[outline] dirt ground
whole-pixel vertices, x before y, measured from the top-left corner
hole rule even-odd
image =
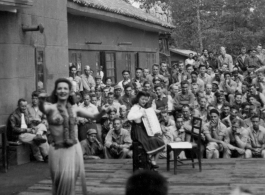
[[[49,178],[50,176],[48,165],[48,163],[38,162],[31,162],[26,164],[15,166],[10,166],[7,173],[4,173],[4,171],[1,163],[0,172],[0,195],[15,195],[19,193],[19,192],[26,191],[27,188],[33,185],[39,181],[42,180]]]

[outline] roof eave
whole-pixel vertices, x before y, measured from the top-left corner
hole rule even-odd
[[[146,22],[132,18],[128,17],[122,15],[109,12],[102,10],[92,8],[78,5],[78,4],[71,2],[67,1],[67,9],[68,13],[75,15],[85,16],[102,20],[110,22],[114,22],[122,24],[131,27],[148,31],[155,32],[170,32],[174,29],[168,28],[148,22]]]

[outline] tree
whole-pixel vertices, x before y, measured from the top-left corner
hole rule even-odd
[[[201,52],[202,48],[206,48],[217,53],[221,45],[227,47],[228,52],[235,56],[239,53],[241,47],[244,46],[248,48],[255,46],[259,43],[265,43],[265,0],[162,0],[159,2],[166,2],[171,8],[173,19],[173,23],[176,27],[171,36],[173,40],[172,42],[174,46],[184,49],[190,49],[196,51]],[[149,6],[153,4],[158,0],[133,0]]]

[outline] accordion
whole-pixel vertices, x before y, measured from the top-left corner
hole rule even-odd
[[[149,108],[144,110],[144,118],[142,118],[144,126],[145,126],[148,136],[153,136],[158,133],[161,134],[162,134],[161,127],[159,121],[155,112],[153,108]]]

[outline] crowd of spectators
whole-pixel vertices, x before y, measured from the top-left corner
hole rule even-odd
[[[245,158],[260,157],[265,158],[265,116],[264,112],[265,106],[265,81],[264,77],[265,65],[265,51],[259,44],[256,49],[252,49],[247,52],[246,48],[242,47],[240,55],[234,59],[227,53],[225,47],[220,47],[220,55],[217,57],[206,49],[204,49],[201,56],[194,56],[190,54],[188,59],[169,66],[166,62],[152,65],[152,70],[136,68],[135,75],[131,75],[130,71],[125,69],[122,73],[123,79],[115,84],[112,78],[105,78],[103,70],[95,76],[89,66],[85,66],[84,73],[78,76],[76,66],[72,65],[70,69],[70,79],[76,99],[76,106],[83,107],[93,113],[99,113],[102,106],[107,104],[109,108],[106,115],[99,120],[89,120],[85,118],[77,118],[78,132],[78,138],[82,147],[84,159],[117,158],[132,158],[132,142],[130,133],[131,129],[131,122],[126,117],[133,104],[134,97],[142,90],[150,94],[147,107],[151,107],[155,110],[161,125],[162,135],[158,135],[166,143],[186,141],[190,141],[191,122],[193,117],[200,117],[203,122],[201,137],[203,141],[202,154],[207,158],[227,158],[236,157]],[[10,117],[11,132],[9,137],[10,141],[27,143],[31,144],[34,156],[39,162],[47,159],[49,145],[52,141],[49,137],[49,128],[46,117],[40,111],[38,107],[38,90],[32,93],[32,102],[28,104],[25,99],[18,100],[18,107]],[[185,159],[187,155],[183,151],[179,157]],[[166,151],[160,154],[160,158],[166,158]]]

